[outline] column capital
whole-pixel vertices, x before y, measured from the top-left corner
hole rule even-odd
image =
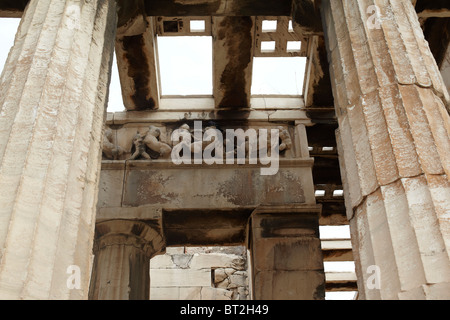
[[[145,222],[137,220],[128,220],[116,219],[99,222],[96,224],[96,228],[93,252],[96,254],[105,247],[110,246],[119,245],[132,246],[138,249],[150,259],[154,256],[165,252],[165,241],[159,225],[153,222]]]

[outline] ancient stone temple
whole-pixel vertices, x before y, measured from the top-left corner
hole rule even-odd
[[[450,49],[450,1],[440,0],[10,0],[0,1],[0,17],[22,18],[0,80],[0,299],[188,299],[293,300],[324,299],[327,291],[357,291],[357,299],[450,299]],[[158,39],[177,36],[210,36],[212,55],[212,95],[163,95]],[[302,58],[306,61],[301,94],[252,93],[255,58]],[[124,112],[107,112],[109,86],[113,68],[118,68]],[[321,237],[322,226],[350,226],[351,238],[336,240]],[[354,261],[355,273],[347,274],[326,272],[324,264],[335,261]]]

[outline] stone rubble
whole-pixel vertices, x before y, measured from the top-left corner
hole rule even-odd
[[[150,296],[152,300],[167,299],[218,300],[249,300],[249,288],[246,257],[246,251],[244,247],[234,246],[236,247],[170,247],[166,249],[166,254],[154,257],[150,262],[151,278],[153,279],[158,278],[157,282],[151,281],[151,291]],[[173,282],[166,277],[177,277],[177,282],[172,286],[163,286]],[[205,278],[208,285],[205,285]]]

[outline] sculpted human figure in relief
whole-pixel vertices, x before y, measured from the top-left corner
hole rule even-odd
[[[203,151],[206,146],[207,146],[209,142],[203,140],[203,138],[204,130],[200,128],[195,129],[191,129],[189,125],[185,123],[185,124],[181,125],[178,129],[180,133],[182,132],[188,134],[189,134],[190,138],[189,146],[191,153],[194,153],[198,151]],[[182,140],[180,143],[186,144],[186,141]]]
[[[161,132],[156,126],[150,125],[147,133],[141,135],[138,131],[133,139],[133,143],[135,147],[135,151],[129,160],[134,160],[142,157],[146,159],[151,159],[151,156],[147,152],[147,148],[160,156],[164,158],[170,155],[172,148],[167,144],[159,140]],[[153,156],[155,158],[154,154],[150,152]]]
[[[279,151],[287,150],[291,148],[292,144],[292,140],[291,139],[288,131],[281,126],[278,127],[279,131],[279,137],[281,141],[279,148]]]
[[[169,145],[165,143],[160,141],[160,133],[161,135],[160,129],[150,124],[149,129],[149,130],[145,136],[143,141],[146,146],[150,149],[158,153],[164,158],[168,157],[170,154],[172,149]]]
[[[124,151],[121,147],[114,144],[113,145],[112,138],[113,133],[110,128],[106,128],[104,133],[102,151],[104,155],[107,159],[113,160],[117,160],[124,152]]]
[[[135,147],[135,151],[129,159],[130,160],[134,160],[141,156],[145,158],[146,159],[150,159],[150,155],[146,152],[146,146],[144,142],[144,136],[142,136],[138,131],[135,136],[133,138],[133,143]]]

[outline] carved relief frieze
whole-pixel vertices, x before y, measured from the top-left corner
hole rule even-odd
[[[214,157],[222,157],[225,164],[225,159],[255,159],[265,155],[269,155],[276,151],[280,157],[289,158],[295,158],[293,139],[290,126],[273,124],[267,125],[262,124],[242,127],[235,124],[220,125],[212,121],[194,121],[194,123],[173,123],[163,124],[159,123],[125,126],[114,130],[108,127],[105,131],[103,147],[103,160],[170,160],[175,155],[180,155],[189,151],[194,158],[196,154],[208,152]]]

